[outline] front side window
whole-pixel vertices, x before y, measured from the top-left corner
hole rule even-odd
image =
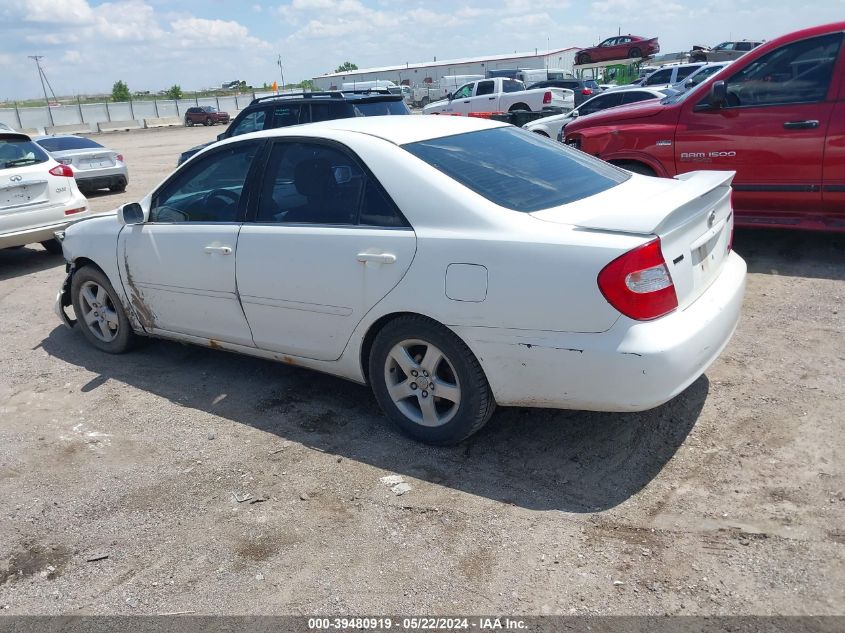
[[[734,43],[732,42],[723,42],[718,45],[713,49],[714,51],[729,50],[733,50],[734,48]]]
[[[471,97],[472,93],[472,84],[466,84],[457,90],[453,95],[453,99],[460,99],[467,98]]]
[[[609,38],[603,42],[598,46],[602,47],[606,47],[615,45],[617,41],[617,38]]]
[[[498,205],[515,211],[532,212],[567,204],[599,193],[620,184],[630,177],[627,173],[599,160],[557,142],[519,128],[508,126],[406,144],[402,146],[406,151],[445,174],[468,189]]]
[[[377,226],[405,226],[404,219],[376,182],[366,173],[351,155],[335,147],[321,144],[304,142],[280,142],[273,147],[263,177],[256,221],[263,223],[353,225],[358,223]]]
[[[816,102],[823,101],[826,97],[843,38],[843,33],[834,33],[787,44],[759,58],[726,80],[727,88],[727,107],[761,106]]]
[[[228,146],[191,162],[153,196],[150,214],[150,222],[206,222],[233,222],[237,221],[243,191],[251,165],[261,144],[257,142],[246,142]]]
[[[49,160],[48,154],[37,144],[27,139],[16,137],[4,137],[0,136],[0,170],[42,163]]]
[[[611,92],[605,95],[601,95],[583,104],[579,108],[579,114],[583,116],[589,114],[620,105],[622,103],[623,93],[619,92]]]
[[[721,70],[722,70],[723,66],[719,66],[715,67],[705,67],[692,75],[688,80],[692,87],[696,86],[712,75]]]
[[[257,131],[263,130],[265,126],[267,113],[265,109],[252,111],[244,116],[235,126],[231,131],[230,136],[236,136]]]

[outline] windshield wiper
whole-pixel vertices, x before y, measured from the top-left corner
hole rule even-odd
[[[19,159],[8,161],[4,164],[4,168],[8,168],[30,164],[35,164],[39,162],[39,160],[35,158],[23,158]]]

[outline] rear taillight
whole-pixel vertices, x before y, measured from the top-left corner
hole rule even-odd
[[[599,288],[609,303],[623,314],[635,320],[652,320],[665,315],[677,308],[678,303],[672,279],[662,254],[660,239],[657,238],[624,254],[605,266],[599,274],[597,280]]]
[[[117,161],[122,162],[124,162],[124,156],[121,154],[117,154],[116,157]]]
[[[73,177],[73,172],[72,168],[65,164],[60,164],[49,170],[49,174],[56,176],[65,177]]]
[[[593,90],[590,88],[586,87],[582,89],[582,95],[589,95],[593,94]]]
[[[544,93],[543,100],[543,104],[550,104],[552,101],[552,95],[551,91],[547,91]]]

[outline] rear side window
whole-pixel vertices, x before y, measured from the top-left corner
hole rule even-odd
[[[346,103],[334,102],[328,102],[324,103],[311,103],[311,121],[314,122],[344,118],[352,115],[350,107]]]
[[[656,96],[650,93],[641,91],[632,91],[623,93],[623,97],[622,104],[628,104],[656,98]]]
[[[480,96],[484,95],[493,94],[494,90],[494,83],[491,79],[490,81],[482,81],[478,83],[476,91],[476,96]]]
[[[273,120],[272,127],[277,128],[290,126],[308,122],[307,113],[301,104],[290,104],[278,105],[273,110]]]
[[[517,92],[525,90],[525,87],[523,83],[515,80],[505,79],[502,83],[502,91],[505,93]]]
[[[49,160],[48,154],[34,142],[20,138],[4,138],[0,135],[0,170],[42,163]]]
[[[36,142],[49,152],[54,152],[81,149],[92,149],[103,148],[103,146],[90,139],[79,137],[58,137],[54,138],[48,138],[40,139]]]
[[[648,77],[644,81],[643,85],[657,85],[670,83],[672,75],[672,68],[657,71]]]
[[[395,115],[408,115],[410,112],[405,104],[402,100],[385,100],[381,101],[367,101],[354,103],[354,116],[372,116]]]
[[[521,129],[508,126],[407,144],[402,147],[418,158],[439,170],[467,188],[500,206],[520,212],[532,212],[570,203],[612,188],[630,178],[625,172],[566,146]]]
[[[702,66],[684,66],[678,68],[676,79],[675,81],[679,82],[686,78],[691,74],[700,68]]]

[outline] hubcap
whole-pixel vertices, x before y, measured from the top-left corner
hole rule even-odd
[[[81,318],[92,333],[100,340],[107,342],[113,341],[119,333],[119,319],[113,302],[106,289],[95,282],[89,281],[83,284],[80,293],[80,305],[82,312]]]
[[[456,372],[450,361],[439,348],[427,342],[416,339],[409,339],[400,342],[392,348],[386,360],[384,371],[386,384],[391,398],[399,410],[412,421],[423,426],[434,427],[446,424],[454,417],[460,404],[461,392]]]

